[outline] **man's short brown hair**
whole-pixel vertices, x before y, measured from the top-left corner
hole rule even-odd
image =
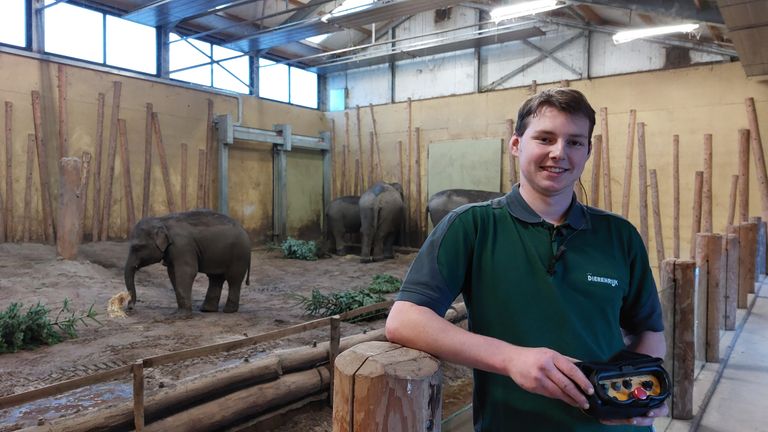
[[[582,93],[577,90],[569,88],[555,88],[545,90],[527,99],[521,106],[518,112],[517,121],[515,127],[515,133],[518,137],[522,137],[528,126],[529,119],[536,116],[543,107],[548,106],[552,107],[564,113],[571,114],[581,115],[587,119],[589,123],[588,137],[591,151],[591,138],[595,124],[595,111]]]

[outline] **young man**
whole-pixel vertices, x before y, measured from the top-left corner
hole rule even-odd
[[[622,329],[629,335],[629,349],[661,358],[665,350],[661,310],[646,251],[638,232],[629,222],[617,216],[579,203],[573,191],[589,156],[596,113],[583,95],[574,89],[549,89],[526,100],[519,110],[515,133],[508,146],[520,162],[520,181],[507,196],[489,202],[464,206],[450,213],[431,233],[409,270],[385,327],[389,340],[474,368],[474,417],[475,431],[604,431],[639,430],[629,425],[650,426],[655,417],[668,414],[666,406],[649,412],[647,416],[601,423],[580,411],[588,406],[585,394],[595,392],[574,361],[604,361],[625,347]],[[447,322],[442,317],[457,295],[462,293],[469,312],[469,332]]]

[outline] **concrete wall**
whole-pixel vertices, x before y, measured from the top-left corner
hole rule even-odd
[[[122,83],[120,117],[126,120],[132,187],[137,219],[141,216],[145,135],[145,105],[151,102],[159,117],[175,203],[179,208],[181,203],[181,143],[188,144],[188,207],[195,207],[198,172],[198,150],[205,148],[208,99],[212,99],[215,114],[230,114],[237,120],[237,99],[233,96],[150,80],[74,66],[66,64],[69,156],[81,156],[85,150],[95,155],[98,92],[106,95],[102,173],[102,184],[105,184],[114,80]],[[14,239],[21,239],[24,210],[24,194],[27,135],[34,132],[30,94],[32,90],[40,91],[43,125],[43,135],[48,155],[47,166],[51,183],[51,195],[55,209],[58,192],[58,116],[57,63],[6,53],[0,53],[0,100],[13,103],[12,139],[13,213]],[[230,214],[241,221],[255,240],[268,238],[272,215],[272,159],[270,147],[266,144],[236,143],[233,147],[230,160]],[[296,134],[317,136],[319,131],[327,128],[321,112],[244,96],[242,125],[269,130],[275,123],[291,123]],[[118,153],[115,166],[109,235],[112,239],[126,237],[126,216],[121,163]],[[153,146],[150,215],[166,214],[168,209],[157,150]],[[318,225],[318,217],[307,209],[319,213],[321,205],[298,199],[292,206],[296,210],[289,215],[288,225],[297,231],[306,231],[306,226]],[[34,164],[31,225],[34,240],[41,239],[42,216],[38,171]],[[301,177],[319,178],[323,168],[318,159],[316,163],[302,165]],[[5,199],[5,139],[0,147],[0,193]],[[91,233],[92,196],[94,188],[91,173],[85,231]],[[212,184],[214,208],[218,200],[216,180]]]
[[[755,99],[759,120],[763,125],[768,124],[768,82],[746,78],[739,62],[633,74],[570,82],[571,86],[584,92],[596,109],[607,106],[608,112],[613,212],[621,212],[629,109],[637,109],[637,121],[646,123],[647,168],[657,170],[660,192],[663,239],[667,258],[671,257],[673,241],[672,200],[672,135],[680,135],[680,180],[681,184],[680,223],[682,256],[687,259],[690,241],[694,172],[703,169],[703,135],[713,133],[713,226],[721,233],[727,220],[731,175],[738,172],[738,129],[748,127],[744,99],[751,96]],[[422,195],[421,203],[426,203],[427,147],[430,142],[461,139],[468,140],[505,137],[505,119],[515,119],[518,106],[531,92],[527,87],[476,94],[411,101],[410,113],[413,131],[410,141],[414,149],[411,160],[415,162],[416,128],[420,129]],[[409,111],[407,102],[373,106],[385,181],[400,181],[399,142],[403,143],[403,159],[407,162]],[[359,158],[356,109],[347,111],[350,123],[345,125],[345,113],[326,113],[335,123],[335,190],[338,194],[343,180],[347,181],[347,193],[352,189],[355,158]],[[370,108],[360,108],[364,173],[370,157],[367,135],[372,129]],[[637,149],[635,144],[630,211],[629,219],[639,225]],[[750,215],[760,215],[761,207],[754,165],[750,165]],[[653,220],[649,213],[650,239],[648,246],[652,265],[656,266]],[[586,189],[591,190],[591,160],[582,178]],[[346,142],[349,153],[346,176],[342,176],[341,166]],[[410,206],[417,206],[415,194],[416,173],[414,168]],[[506,162],[503,176],[509,177],[509,166]],[[350,133],[349,142],[345,139],[347,125]],[[595,133],[600,133],[599,120]]]

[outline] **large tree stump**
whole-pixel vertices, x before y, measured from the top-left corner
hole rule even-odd
[[[697,237],[697,246],[696,260],[699,270],[698,274],[699,304],[697,315],[699,323],[704,323],[703,329],[704,333],[702,338],[697,338],[704,352],[704,357],[707,362],[719,362],[719,343],[723,317],[723,298],[721,283],[721,272],[722,236],[718,234],[700,233]]]
[[[56,221],[56,242],[58,255],[67,260],[71,260],[76,258],[82,234],[82,220],[83,204],[81,194],[81,159],[73,157],[68,157],[60,159],[60,189],[58,203],[58,209]]]
[[[662,268],[662,290],[674,290],[674,308],[673,313],[671,338],[673,342],[671,375],[673,383],[671,406],[671,416],[676,419],[691,419],[693,415],[693,392],[695,361],[694,322],[695,318],[694,299],[694,280],[695,262],[686,260],[670,260],[663,261]]]
[[[338,356],[335,363],[333,406],[333,432],[380,432],[389,431],[429,432],[440,431],[441,409],[442,374],[438,360],[426,353],[386,342],[367,342],[353,347]]]
[[[757,248],[758,227],[756,223],[741,223],[739,227],[740,263],[738,292],[737,297],[737,308],[744,309],[748,307],[748,295],[750,291],[754,292],[755,276],[755,268]]]
[[[727,234],[724,238],[724,242],[722,262],[724,266],[721,270],[721,280],[722,292],[724,296],[724,330],[735,330],[736,324],[737,297],[739,282],[740,260],[738,230],[738,226],[727,226]]]

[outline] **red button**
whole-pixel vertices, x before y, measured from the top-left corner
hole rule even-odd
[[[644,389],[640,387],[636,387],[632,392],[632,396],[636,399],[638,399],[643,400],[647,398],[647,393]]]

